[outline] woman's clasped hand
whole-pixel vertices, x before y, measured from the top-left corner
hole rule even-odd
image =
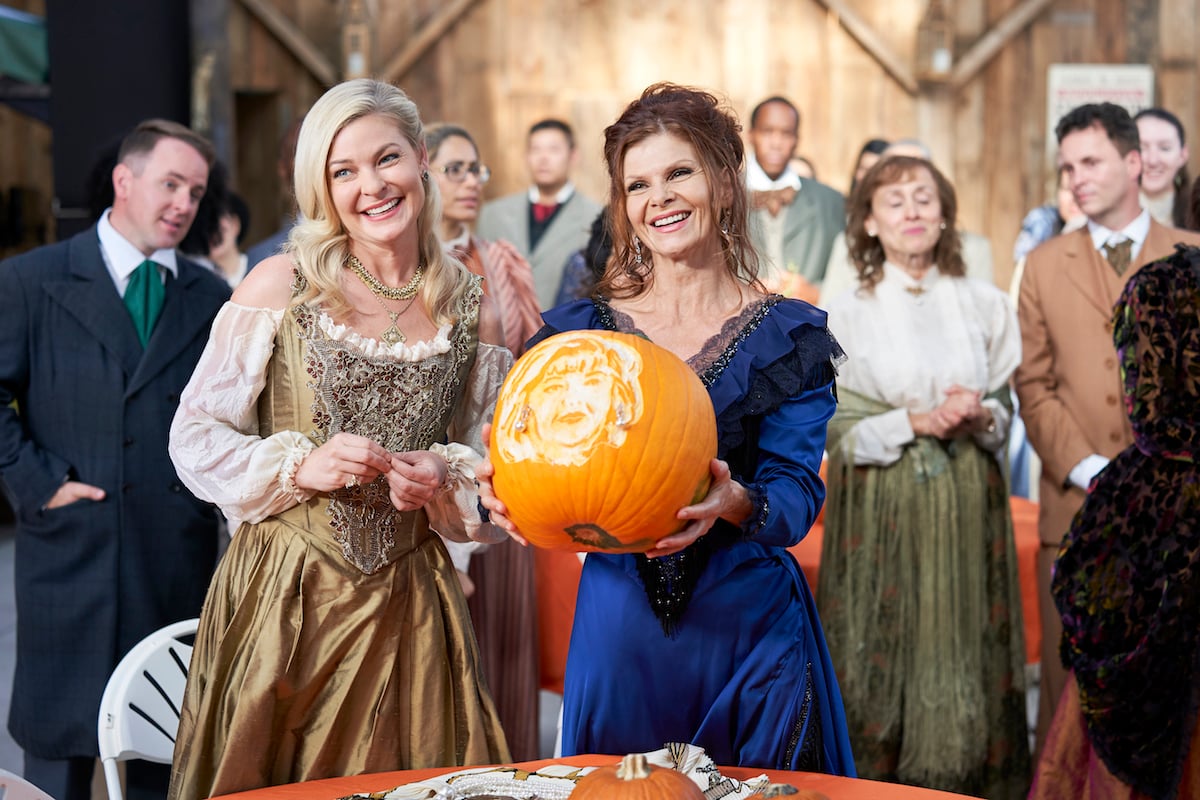
[[[367,437],[340,431],[318,447],[303,460],[297,469],[294,480],[298,488],[315,492],[329,492],[346,487],[368,483],[380,475],[389,472],[392,467],[392,456],[386,449]]]
[[[409,511],[419,508],[431,501],[446,484],[449,468],[444,458],[430,451],[391,452],[369,438],[344,432],[337,434],[306,457],[296,471],[295,482],[298,488],[316,492],[328,492],[370,483],[380,475],[385,475],[389,488],[389,496],[398,511]]]

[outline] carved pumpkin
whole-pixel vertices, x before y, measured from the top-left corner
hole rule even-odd
[[[645,754],[627,754],[618,764],[599,768],[581,778],[570,794],[571,800],[704,800],[705,795],[691,779],[676,770],[653,766],[648,763]]]
[[[507,376],[497,401],[491,437],[491,459],[495,467],[494,490],[523,536],[539,547],[579,551],[643,552],[684,525],[675,516],[679,509],[705,497],[710,481],[710,463],[716,452],[715,414],[706,389],[691,368],[672,353],[639,336],[605,331],[572,331],[550,337],[524,353]]]

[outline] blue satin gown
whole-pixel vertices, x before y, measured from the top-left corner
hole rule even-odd
[[[721,521],[684,552],[657,560],[638,555],[589,554],[583,569],[565,678],[563,754],[649,752],[669,742],[689,742],[702,747],[719,764],[855,775],[840,694],[811,592],[796,561],[785,549],[804,537],[818,515],[826,491],[818,474],[828,422],[836,406],[833,381],[841,350],[825,326],[825,314],[807,304],[774,295],[744,310],[689,361],[710,392],[718,423],[718,456],[729,463],[734,477],[748,487],[756,510],[742,527]],[[632,322],[601,300],[582,300],[548,311],[539,339],[562,331],[584,329],[632,330]]]

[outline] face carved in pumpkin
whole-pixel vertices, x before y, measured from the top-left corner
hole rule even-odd
[[[585,463],[598,445],[619,447],[625,440],[625,429],[642,418],[644,403],[638,377],[642,370],[642,358],[637,351],[620,342],[579,339],[565,342],[559,347],[530,353],[513,367],[515,384],[521,387],[498,412],[497,445],[504,457],[513,462],[528,460],[541,461],[560,466],[576,466]]]

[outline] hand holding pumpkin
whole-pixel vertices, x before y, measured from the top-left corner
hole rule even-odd
[[[393,504],[399,511],[409,511],[422,507],[434,497],[446,480],[448,465],[441,456],[426,450],[391,454],[390,469],[386,472],[389,485],[389,492]]]
[[[516,526],[507,515],[507,509],[503,502],[496,496],[492,481],[495,471],[489,456],[485,455],[484,459],[476,464],[475,471],[478,490],[481,504],[489,513],[490,522],[505,532],[523,546],[528,546],[528,542],[518,531]],[[491,423],[485,423],[481,429],[482,441],[485,448],[489,448],[492,428]]]
[[[682,530],[658,541],[654,547],[646,552],[647,557],[661,557],[680,551],[708,532],[719,517],[739,526],[753,510],[747,491],[743,485],[733,480],[727,463],[719,459],[713,458],[710,465],[712,480],[708,492],[700,502],[680,509],[676,518],[689,521]]]
[[[298,488],[316,492],[330,492],[350,485],[365,484],[391,469],[391,462],[387,450],[369,438],[348,433],[338,433],[305,457],[295,472],[294,481]]]

